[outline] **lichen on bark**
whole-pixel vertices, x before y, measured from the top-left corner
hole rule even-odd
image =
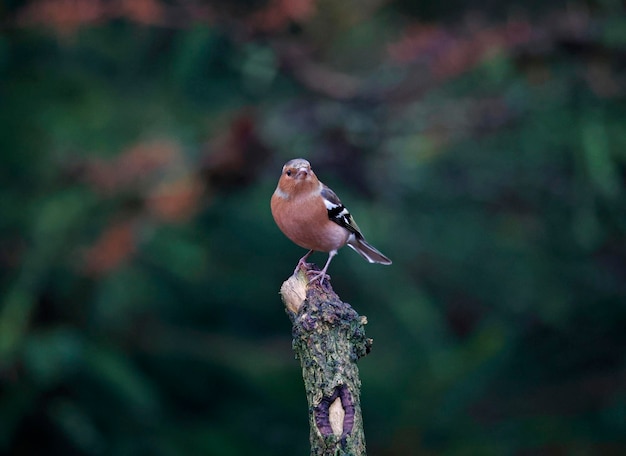
[[[287,280],[281,288],[281,295],[293,327],[293,349],[301,364],[309,412],[311,456],[343,455],[366,456],[360,400],[360,381],[357,361],[371,351],[372,341],[365,336],[364,326],[367,322],[366,318],[359,315],[351,306],[340,299],[327,282],[321,285],[317,281],[309,285],[306,274],[307,268],[302,268],[298,273]]]

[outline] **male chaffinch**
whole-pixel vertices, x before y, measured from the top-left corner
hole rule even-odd
[[[347,244],[370,263],[391,264],[391,260],[368,243],[351,215],[331,189],[319,181],[307,160],[299,158],[288,161],[283,167],[281,176],[271,199],[271,210],[275,221],[283,233],[296,244],[310,250],[299,261],[294,271],[294,275],[313,251],[329,252],[329,256],[324,268],[311,279],[311,283],[319,278],[322,284],[332,258],[337,254],[338,249]]]

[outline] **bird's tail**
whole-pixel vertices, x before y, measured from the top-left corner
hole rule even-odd
[[[348,242],[348,246],[350,247],[358,253],[370,263],[378,263],[386,265],[392,264],[392,261],[379,251],[364,240],[356,237]]]

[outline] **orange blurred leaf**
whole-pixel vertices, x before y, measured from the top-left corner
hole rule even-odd
[[[194,176],[189,175],[175,181],[162,183],[150,191],[146,199],[146,205],[148,210],[153,215],[160,220],[170,222],[183,222],[189,220],[198,210],[200,206],[200,201],[204,191],[204,187],[201,181]]]
[[[85,250],[83,255],[85,272],[89,275],[96,276],[102,275],[112,271],[134,254],[136,245],[134,233],[135,225],[135,220],[125,220],[116,222],[106,228],[93,245]]]

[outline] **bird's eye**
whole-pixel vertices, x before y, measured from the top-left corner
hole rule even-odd
[[[291,170],[287,170],[286,173],[287,176],[291,176],[292,172]]]

